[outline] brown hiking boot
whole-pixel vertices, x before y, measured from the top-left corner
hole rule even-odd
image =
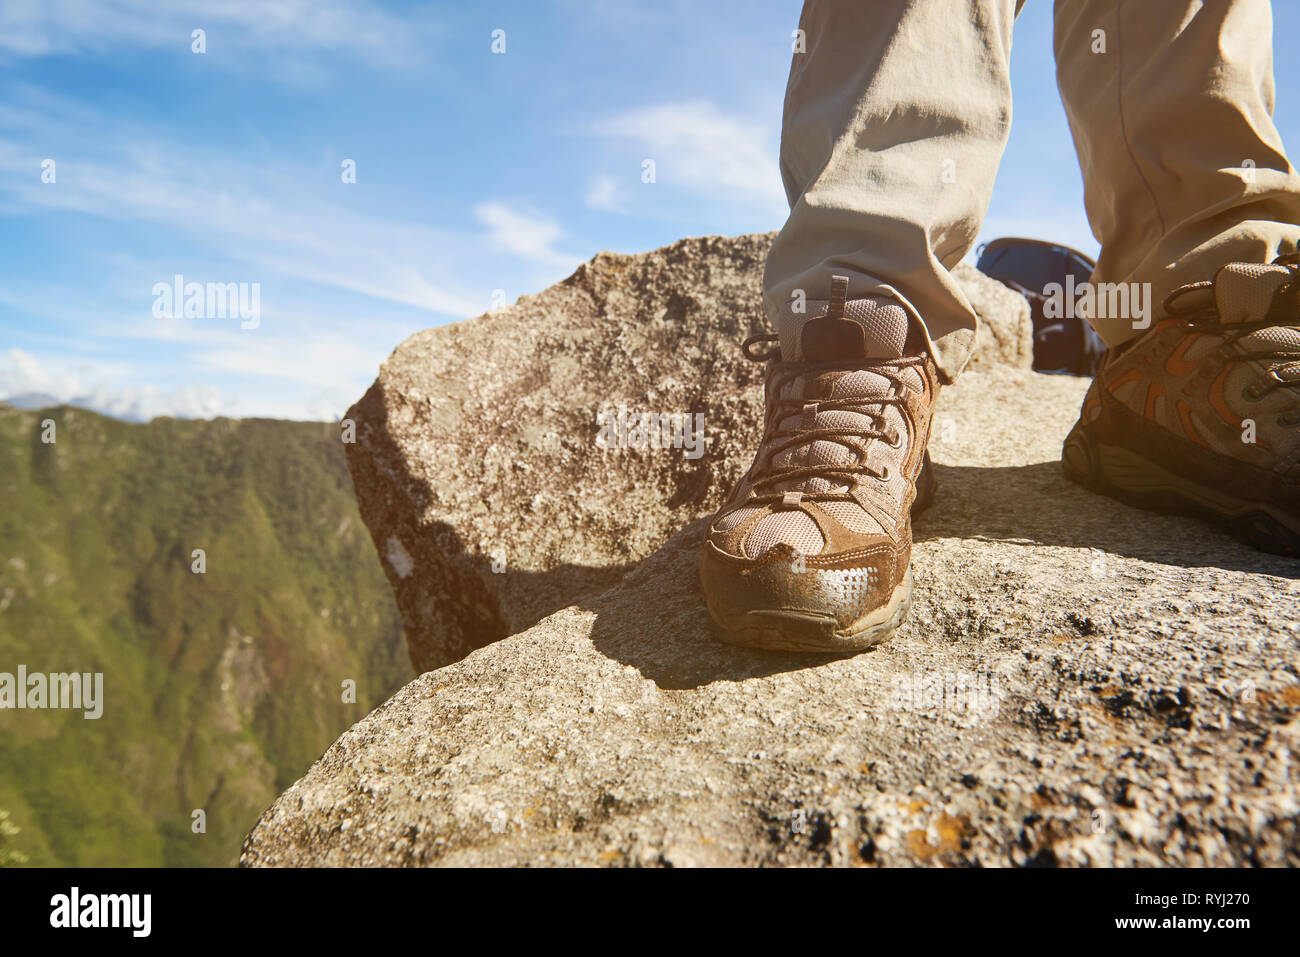
[[[795,353],[793,361],[783,360],[781,348],[756,356],[749,346],[776,336],[755,336],[744,343],[747,357],[767,362],[765,433],[752,466],[712,522],[701,552],[700,574],[707,605],[725,641],[759,648],[832,652],[865,649],[888,638],[904,618],[910,603],[911,512],[914,500],[927,499],[934,479],[925,452],[937,388],[936,369],[923,348],[909,348],[908,314],[892,299],[859,299],[846,303],[847,279],[835,276],[827,314],[807,321],[795,342],[785,343],[785,354]]]
[[[1240,539],[1268,551],[1300,555],[1300,270],[1293,255],[1271,265],[1232,263],[1220,268],[1213,280],[1179,287],[1164,302],[1165,317],[1139,338],[1107,357],[1086,396],[1081,416],[1064,443],[1062,458],[1067,477],[1139,507],[1196,514],[1209,518]]]

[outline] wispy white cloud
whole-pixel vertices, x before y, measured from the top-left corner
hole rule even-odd
[[[203,349],[185,366],[184,381],[162,386],[171,371],[152,363],[89,360],[74,354],[48,352],[36,355],[16,347],[0,354],[0,401],[14,400],[27,409],[69,404],[130,421],[146,421],[155,417],[202,418],[257,415],[302,420],[337,420],[362,393],[383,356],[362,342],[301,337],[248,337],[240,343]]]
[[[468,318],[490,309],[497,274],[516,278],[538,266],[571,268],[576,260],[555,248],[562,232],[551,222],[490,203],[482,219],[446,229],[389,218],[338,181],[338,173],[278,164],[254,164],[236,154],[158,142],[157,132],[107,120],[81,102],[27,89],[24,96],[0,106],[0,211],[56,222],[70,213],[121,225],[122,235],[175,238],[176,258],[131,244],[94,251],[86,265],[105,273],[96,296],[80,295],[56,276],[13,277],[0,292],[0,304],[22,315],[44,317],[52,325],[34,324],[20,336],[31,352],[6,357],[0,379],[0,396],[36,392],[133,419],[155,415],[272,414],[293,418],[336,417],[360,394],[395,343],[441,317]],[[157,320],[151,316],[152,286],[179,271],[194,281],[257,282],[262,287],[260,328],[249,332],[217,321]],[[193,384],[172,385],[177,367],[223,387],[220,395]],[[41,161],[47,153],[57,161],[55,183],[41,182]],[[474,260],[495,277],[475,284]],[[239,382],[261,382],[244,393]],[[76,333],[60,340],[54,329]],[[431,313],[423,320],[410,306]],[[111,362],[130,352],[130,362]]]
[[[44,96],[30,110],[11,105],[0,110],[0,202],[11,212],[84,213],[135,225],[146,222],[189,236],[216,254],[248,265],[248,275],[227,278],[254,281],[278,274],[457,317],[480,314],[489,305],[486,291],[468,292],[455,286],[453,259],[467,247],[465,234],[353,212],[342,200],[332,203],[304,184],[301,170],[252,165],[235,157],[170,145],[163,150],[143,131],[108,124],[74,102],[68,111],[51,114],[42,109],[64,101]],[[53,184],[41,181],[41,162],[47,158],[55,160]],[[37,129],[49,157],[33,152],[28,143]],[[429,274],[435,264],[445,264],[447,280]]]
[[[585,205],[591,209],[610,212],[625,212],[625,207],[620,197],[616,181],[610,176],[602,174],[594,178],[585,197]]]
[[[552,220],[518,210],[499,202],[486,202],[475,207],[475,216],[488,230],[488,239],[495,246],[528,261],[545,267],[564,270],[575,269],[583,257],[560,251],[555,247],[563,234],[561,227]]]
[[[591,130],[600,138],[635,145],[644,151],[644,157],[655,161],[656,183],[747,203],[757,203],[783,217],[787,207],[779,174],[776,130],[761,123],[726,114],[711,102],[699,100],[649,106],[612,116]]]
[[[212,386],[186,385],[167,390],[150,385],[122,385],[123,367],[91,364],[84,361],[48,357],[43,360],[21,349],[12,348],[0,357],[0,400],[13,399],[30,408],[61,404],[76,405],[122,419],[145,421],[157,416],[173,416],[187,418],[206,418],[232,411],[233,403]]]
[[[88,53],[139,47],[190,54],[192,30],[205,30],[209,61],[228,67],[245,61],[249,55],[272,52],[279,56],[326,51],[355,55],[376,65],[396,65],[420,56],[422,44],[438,31],[433,23],[420,16],[396,16],[368,0],[200,0],[182,5],[148,0],[6,0],[0,7],[0,54],[29,57],[63,53]]]
[[[84,388],[77,376],[65,370],[58,373],[47,370],[32,354],[17,348],[10,348],[0,363],[0,395],[15,395],[23,393],[32,393],[65,396],[82,392]]]

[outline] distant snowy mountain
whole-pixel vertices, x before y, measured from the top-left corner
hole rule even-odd
[[[0,401],[16,408],[27,410],[32,410],[55,406],[63,404],[56,396],[46,393],[30,392],[2,398]]]

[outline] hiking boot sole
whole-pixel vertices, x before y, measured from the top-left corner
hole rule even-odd
[[[1070,480],[1134,506],[1164,513],[1191,515],[1208,519],[1232,536],[1262,550],[1289,556],[1300,556],[1300,519],[1266,503],[1241,499],[1219,489],[1210,488],[1173,473],[1127,448],[1096,442],[1082,423],[1076,423],[1063,445],[1062,461],[1065,474]]]
[[[845,628],[838,627],[834,616],[803,610],[785,609],[755,610],[736,615],[723,616],[708,608],[717,627],[718,638],[728,644],[765,650],[832,653],[862,651],[882,643],[892,636],[907,615],[911,604],[912,575],[910,565],[903,580],[895,589],[886,604],[875,609]]]

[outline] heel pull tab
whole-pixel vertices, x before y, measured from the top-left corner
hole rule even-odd
[[[843,318],[845,310],[849,280],[846,276],[836,275],[831,278],[831,291],[826,318],[837,319]]]
[[[801,353],[806,361],[855,360],[866,357],[867,353],[865,330],[862,324],[845,316],[849,279],[845,276],[832,276],[830,296],[826,313],[810,320],[804,325],[800,338]]]

